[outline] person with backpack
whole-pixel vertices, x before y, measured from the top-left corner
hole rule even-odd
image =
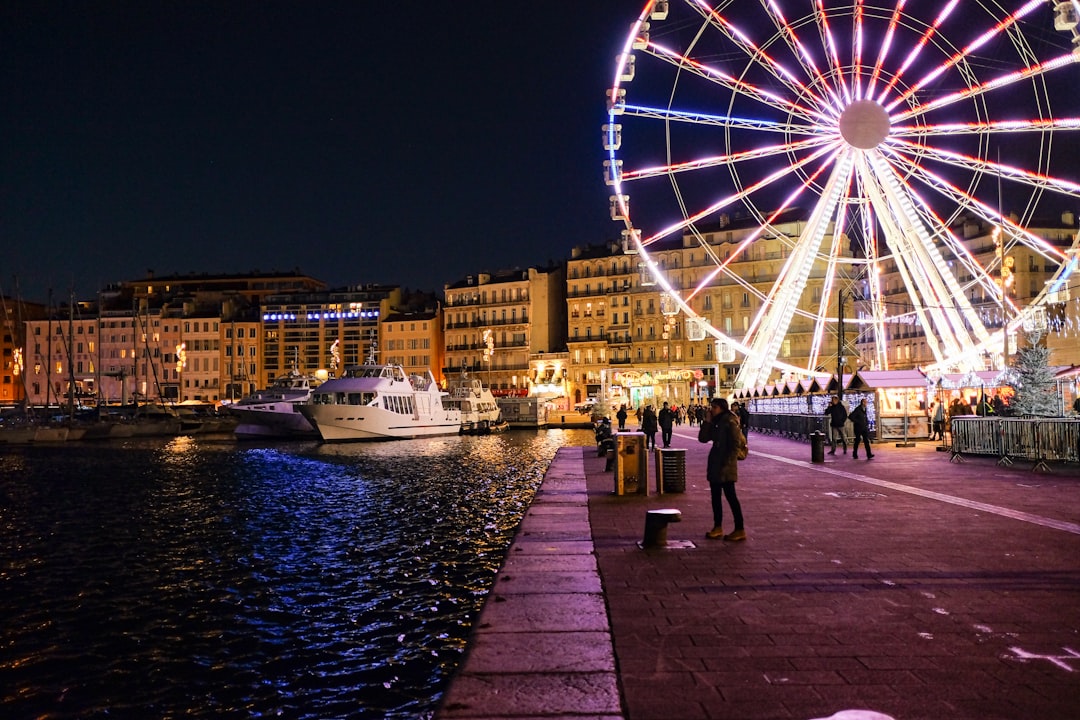
[[[856,407],[852,409],[849,418],[853,424],[853,446],[852,459],[858,459],[858,452],[860,439],[863,441],[867,460],[872,459],[874,456],[871,451],[870,440],[870,427],[869,418],[867,410],[867,400],[863,398]]]
[[[731,412],[727,400],[723,398],[714,398],[711,402],[706,419],[702,422],[698,436],[699,442],[705,443],[712,442],[707,462],[707,477],[710,487],[714,524],[714,528],[706,533],[707,538],[734,542],[746,540],[743,516],[735,485],[738,478],[738,460],[746,455],[746,442],[739,425],[738,417]],[[723,508],[723,498],[728,501],[734,520],[734,530],[726,536],[722,530]]]

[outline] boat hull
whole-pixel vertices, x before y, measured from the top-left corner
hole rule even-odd
[[[242,439],[269,438],[314,438],[319,436],[314,426],[291,404],[287,404],[287,408],[261,409],[235,407],[230,411],[237,416],[238,423],[234,431],[236,437]]]
[[[458,434],[461,427],[460,419],[452,413],[415,418],[377,408],[342,405],[307,405],[300,410],[314,425],[322,439],[329,442],[388,440]]]

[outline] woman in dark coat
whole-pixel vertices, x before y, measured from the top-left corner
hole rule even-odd
[[[646,438],[646,449],[655,448],[655,436],[658,430],[657,417],[656,413],[652,405],[648,405],[643,411],[640,423],[640,428]]]
[[[710,486],[714,523],[714,528],[705,534],[708,539],[722,538],[726,541],[741,541],[746,539],[741,508],[735,487],[738,477],[738,463],[737,450],[745,441],[738,419],[730,410],[727,400],[722,398],[713,398],[707,416],[699,430],[699,443],[712,442],[707,463],[707,479]],[[721,498],[726,498],[734,519],[735,526],[733,532],[725,535],[722,529],[723,504]]]

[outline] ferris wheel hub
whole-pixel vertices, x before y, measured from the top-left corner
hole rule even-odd
[[[880,103],[870,100],[857,100],[847,106],[840,116],[839,123],[840,134],[847,143],[856,149],[867,150],[874,149],[888,137],[891,127],[891,122],[888,113]]]

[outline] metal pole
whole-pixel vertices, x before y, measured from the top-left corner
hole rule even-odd
[[[838,379],[837,396],[842,403],[843,399],[843,373],[844,359],[843,355],[844,347],[844,292],[841,288],[838,292],[838,354],[837,358],[838,366],[837,381]]]

